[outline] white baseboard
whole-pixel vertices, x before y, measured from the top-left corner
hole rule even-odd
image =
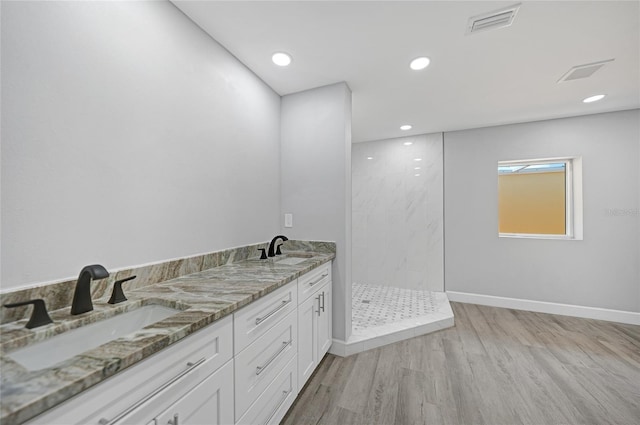
[[[343,340],[332,339],[332,344],[329,349],[329,353],[340,357],[347,357],[346,351],[347,345],[345,341]]]
[[[640,313],[625,311],[574,305],[510,298],[469,293],[450,291],[445,291],[450,301],[522,310],[545,313],[577,317],[608,321],[636,325],[640,325]]]

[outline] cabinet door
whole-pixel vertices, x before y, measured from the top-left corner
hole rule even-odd
[[[298,391],[302,388],[315,369],[318,363],[317,328],[316,324],[318,316],[320,294],[315,294],[299,305],[298,312]]]
[[[229,362],[223,367],[211,375],[177,401],[155,418],[155,424],[194,425],[208,424],[213,425],[222,424],[226,425],[234,423],[234,416],[233,405],[234,401],[233,378],[233,362]]]
[[[319,291],[320,297],[320,315],[318,316],[317,335],[318,352],[317,357],[317,362],[319,362],[328,351],[332,343],[332,304],[331,300],[332,294],[332,285],[330,281]]]

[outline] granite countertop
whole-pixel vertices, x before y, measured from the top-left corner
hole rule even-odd
[[[295,265],[278,264],[272,259],[265,260],[251,259],[206,270],[130,291],[125,291],[128,301],[114,305],[108,304],[106,298],[94,300],[94,311],[77,316],[70,316],[69,307],[49,313],[55,323],[30,330],[24,328],[26,319],[0,326],[0,385],[1,407],[0,422],[5,425],[19,424],[74,396],[120,371],[159,351],[175,342],[294,280],[301,275],[335,258],[335,254],[312,252],[313,256]],[[138,331],[100,346],[46,369],[29,371],[6,355],[15,349],[77,327],[98,321],[149,304],[155,304],[182,310],[176,314]],[[294,257],[296,252],[285,252]]]

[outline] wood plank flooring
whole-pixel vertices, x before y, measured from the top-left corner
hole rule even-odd
[[[283,420],[283,425],[328,424],[388,425],[441,424],[452,425],[483,424],[492,425],[611,424],[640,425],[640,326],[457,303],[452,303],[456,327],[343,358],[327,354]]]

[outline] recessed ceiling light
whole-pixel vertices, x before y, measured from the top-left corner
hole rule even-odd
[[[421,175],[419,173],[415,173],[417,174],[415,174],[413,175],[417,177]]]
[[[415,158],[414,161],[422,161],[422,158]]]
[[[371,160],[374,158],[372,157],[367,157],[367,160]]]
[[[400,126],[400,129],[404,131],[409,130],[413,127],[412,126],[407,124]]]
[[[420,167],[415,167],[414,170],[419,170],[422,168]]]
[[[403,143],[405,146],[409,146],[413,144],[412,142],[405,142]]]
[[[593,102],[598,101],[604,98],[607,95],[601,94],[592,96],[589,97],[584,99],[583,102],[585,103],[589,103]]]
[[[430,63],[430,59],[427,57],[420,57],[413,59],[410,64],[410,68],[413,70],[421,70],[426,68]]]
[[[278,52],[273,54],[272,59],[273,63],[279,66],[287,66],[291,63],[292,59],[290,55],[286,53],[280,52]]]

